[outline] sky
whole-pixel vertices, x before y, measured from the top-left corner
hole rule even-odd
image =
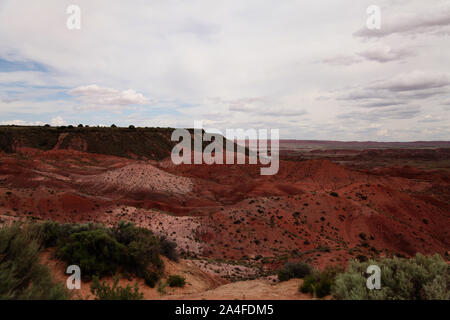
[[[450,140],[450,0],[324,0],[320,1],[222,0],[109,1],[61,0],[30,1],[26,0],[0,0],[0,124],[37,125],[112,125],[125,126],[194,127],[194,121],[202,121],[205,128],[226,129],[279,129],[282,139],[299,139],[384,141]],[[366,10],[371,4],[380,7],[381,29],[371,30],[366,25],[369,15]],[[67,29],[67,9],[71,4],[80,7],[80,29]]]

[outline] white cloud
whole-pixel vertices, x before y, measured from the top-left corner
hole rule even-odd
[[[93,84],[94,85],[81,86],[73,89],[69,91],[69,93],[79,99],[83,104],[94,108],[98,106],[102,106],[103,107],[107,106],[112,107],[116,106],[139,105],[145,104],[149,102],[149,100],[141,94],[132,89],[121,91],[115,89],[103,87]]]
[[[61,126],[65,124],[65,122],[61,116],[58,116],[51,119],[51,125],[56,126]]]
[[[33,122],[33,121],[15,120],[5,120],[0,122],[1,125],[9,125],[28,126],[39,126],[43,124],[42,122],[38,121]]]
[[[390,134],[389,135],[389,130],[385,129],[380,129],[376,132],[377,136],[389,136]]]

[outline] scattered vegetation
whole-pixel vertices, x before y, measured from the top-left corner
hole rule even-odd
[[[362,262],[352,261],[347,272],[337,275],[335,283],[332,290],[334,296],[338,299],[361,300],[371,299],[394,300],[426,300],[435,299],[450,300],[450,267],[438,254],[428,257],[418,254],[414,258],[410,259],[396,257],[384,259],[377,261],[370,260],[366,262]],[[381,271],[381,290],[369,290],[366,286],[366,280],[368,276],[365,272],[369,265],[376,265],[380,267]]]
[[[334,197],[339,197],[338,193],[335,192],[331,192],[330,195]]]
[[[63,285],[58,283],[53,282],[48,268],[39,262],[40,245],[31,229],[26,226],[22,226],[18,224],[10,226],[5,226],[0,229],[0,300],[10,299],[53,300],[69,299],[70,295]]]
[[[160,253],[165,256],[169,259],[173,261],[178,261],[179,258],[176,250],[177,244],[174,242],[169,240],[164,236],[163,235],[160,239]]]
[[[152,271],[149,271],[144,274],[144,278],[145,284],[152,288],[154,288],[158,281],[160,277],[160,274],[156,272]]]
[[[305,278],[303,284],[299,287],[299,291],[303,293],[308,293],[318,298],[322,298],[331,294],[331,289],[334,282],[335,277],[340,271],[340,269],[336,267],[328,267],[323,271],[319,271],[315,270],[309,275]]]
[[[15,146],[15,141],[20,141],[22,146],[44,150],[52,150],[59,141],[60,134],[64,133],[68,135],[58,145],[60,149],[77,149],[77,145],[73,145],[73,141],[83,141],[88,148],[84,152],[117,156],[130,158],[131,155],[144,158],[148,158],[156,160],[162,160],[170,153],[175,143],[170,139],[174,128],[144,128],[131,125],[127,127],[118,127],[114,124],[109,127],[89,126],[87,125],[82,127],[64,126],[53,127],[51,126],[0,126],[0,150],[9,153],[13,153]],[[206,147],[209,144],[205,142],[202,147]]]
[[[177,260],[176,244],[164,238],[157,237],[148,229],[137,227],[130,223],[120,222],[117,226],[110,228],[90,223],[86,224],[60,224],[56,222],[47,221],[34,227],[45,247],[56,247],[56,256],[67,263],[67,265],[75,264],[80,266],[83,278],[88,280],[94,276],[102,277],[108,275],[112,275],[119,271],[135,275],[144,279],[146,284],[153,288],[162,275],[164,266],[160,253],[172,260]]]
[[[171,287],[184,287],[186,283],[184,277],[179,275],[170,275],[168,279],[167,280],[167,284]]]
[[[308,264],[304,262],[287,262],[278,272],[278,277],[279,281],[286,281],[293,278],[303,278],[308,275],[312,272],[312,267]]]
[[[367,256],[360,254],[359,253],[356,257],[359,262],[364,262],[368,260]]]
[[[58,142],[58,138],[61,133],[68,133],[67,138],[62,140],[59,148],[64,149],[73,148],[72,141],[82,141],[86,142],[87,148],[86,152],[126,157],[130,157],[130,154],[153,159],[161,159],[167,156],[175,143],[170,140],[173,129],[169,128],[133,128],[131,131],[128,127],[120,128],[115,126],[107,127],[75,127],[63,126],[55,127],[47,126],[27,127],[0,126],[0,150],[10,153],[14,151],[14,141],[21,141],[24,146],[44,150],[51,150]]]
[[[105,281],[101,282],[98,277],[94,277],[91,286],[91,292],[96,296],[96,300],[143,300],[143,294],[139,291],[137,282],[132,286],[128,284],[125,288],[118,285],[119,277],[115,276],[111,288]]]
[[[143,294],[139,292],[137,284],[120,287],[117,273],[132,274],[142,278],[148,286],[153,287],[159,284],[158,290],[163,293],[165,286],[176,287],[184,287],[186,283],[185,277],[178,275],[170,275],[166,282],[161,281],[164,266],[160,253],[173,260],[177,260],[176,245],[164,237],[158,237],[149,230],[137,227],[130,223],[121,222],[113,228],[109,228],[91,223],[85,224],[60,224],[56,222],[46,222],[38,224],[14,224],[0,229],[0,299],[68,299],[71,295],[62,284],[53,282],[48,268],[39,263],[40,247],[56,247],[55,255],[69,265],[74,264],[80,266],[84,278],[93,279],[91,291],[98,299],[113,300],[138,300],[143,298]],[[304,278],[299,291],[320,298],[333,294],[333,298],[362,300],[371,299],[402,300],[422,300],[435,299],[450,300],[450,266],[438,255],[426,257],[418,253],[413,259],[397,257],[383,259],[376,261],[361,255],[351,262],[348,270],[344,272],[336,268],[329,267],[322,271],[315,270],[306,262],[287,262],[278,271],[278,281],[286,281],[293,278]],[[367,277],[366,270],[369,265],[378,265],[381,270],[381,290],[368,290],[366,284]],[[99,280],[102,276],[116,275],[111,286]],[[360,237],[363,241],[367,236],[361,233]]]
[[[82,275],[84,279],[88,280],[95,275],[101,277],[113,274],[118,270],[119,265],[128,263],[129,257],[126,247],[108,234],[105,229],[96,229],[94,230],[84,231],[71,234],[66,240],[63,245],[59,246],[56,253],[57,257],[64,261],[69,265],[78,265],[82,271]]]

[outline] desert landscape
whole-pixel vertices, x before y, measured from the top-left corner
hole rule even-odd
[[[18,222],[41,224],[47,221],[72,224],[95,223],[111,228],[123,221],[148,230],[176,244],[177,259],[162,258],[164,269],[160,275],[163,280],[173,273],[182,276],[186,283],[183,287],[147,286],[142,277],[122,275],[118,284],[127,285],[137,281],[145,299],[313,299],[314,295],[298,292],[304,280],[295,278],[280,282],[277,273],[287,263],[303,262],[320,271],[332,267],[346,269],[350,260],[364,261],[395,257],[412,258],[418,253],[428,256],[438,253],[448,264],[450,256],[450,142],[384,143],[280,140],[280,171],[274,176],[260,176],[259,165],[173,165],[170,154],[174,142],[170,141],[171,128],[47,127],[1,126],[0,132],[0,223],[5,226]],[[40,255],[41,261],[50,268],[53,279],[64,284],[66,263],[54,255],[55,248],[45,248]],[[88,279],[75,297],[93,299]],[[111,284],[113,274],[102,278]]]

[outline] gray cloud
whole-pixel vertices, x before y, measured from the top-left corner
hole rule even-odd
[[[442,32],[444,28],[450,26],[450,8],[448,5],[444,8],[439,8],[433,12],[421,12],[414,15],[402,16],[399,15],[391,17],[385,21],[382,19],[381,29],[377,30],[371,30],[365,27],[354,33],[354,36],[361,37],[375,37],[379,38],[388,36],[394,34],[415,34],[424,33],[447,34],[446,32]]]
[[[387,88],[383,89],[376,86],[372,88],[356,89],[353,91],[341,95],[336,98],[339,101],[352,101],[361,106],[369,108],[404,104],[410,101],[427,99],[436,96],[443,96],[449,93],[446,89],[440,88],[423,89],[417,88],[417,90],[403,91],[388,90]]]
[[[403,105],[407,103],[403,101],[393,100],[378,100],[380,101],[375,101],[362,104],[360,104],[361,107],[368,108],[380,108],[385,107]]]
[[[369,121],[404,120],[416,118],[420,114],[421,109],[418,105],[419,101],[448,93],[446,89],[450,83],[446,74],[432,72],[416,71],[398,75],[390,79],[378,80],[373,84],[354,89],[337,98],[342,101],[346,101],[346,107],[350,107],[355,110],[337,115],[337,119],[349,119],[357,121]],[[424,124],[438,122],[436,117],[427,116],[417,122]],[[429,101],[426,108],[430,107]]]
[[[0,101],[7,104],[8,103],[10,103],[15,102],[20,100],[21,99],[13,98],[2,98]]]
[[[397,96],[402,99],[413,100],[417,99],[418,100],[423,99],[427,99],[436,96],[443,96],[449,93],[447,90],[444,90],[439,88],[437,89],[430,89],[413,91],[405,92],[399,92]]]
[[[229,106],[229,111],[236,112],[266,116],[278,117],[279,116],[301,116],[307,114],[306,110],[296,107],[279,107],[279,104],[271,99],[265,98],[247,98],[235,100],[228,102]]]
[[[430,72],[415,71],[410,73],[398,75],[391,79],[382,81],[382,82],[371,87],[373,89],[381,89],[396,92],[412,91],[430,89],[440,88],[448,86],[450,83],[448,76],[446,74]]]
[[[355,55],[337,55],[330,58],[320,60],[318,63],[321,63],[338,66],[348,66],[366,61],[374,61],[380,63],[384,63],[396,61],[401,61],[409,57],[416,56],[412,49],[407,48],[393,49],[388,46],[376,46],[360,52]]]
[[[379,93],[373,90],[372,91],[364,89],[356,89],[348,93],[347,93],[341,96],[337,97],[337,100],[350,100],[348,101],[358,100],[379,99],[380,97]]]
[[[281,116],[287,116],[291,117],[302,116],[308,114],[307,110],[302,109],[292,108],[273,108],[275,109],[263,110],[262,111],[257,113],[266,116],[270,116],[274,117]]]
[[[392,49],[389,47],[376,47],[364,51],[357,54],[359,55],[367,60],[374,61],[381,63],[383,63],[402,60],[415,54],[412,51],[407,49]]]
[[[337,116],[340,119],[349,119],[371,121],[379,121],[385,119],[392,119],[396,120],[409,119],[416,117],[420,112],[420,107],[416,106],[398,106],[400,107],[395,107],[379,109],[367,111],[355,111],[341,114]]]
[[[434,123],[443,121],[443,118],[438,116],[436,116],[426,115],[425,117],[419,120],[418,121],[418,122],[425,123]]]

